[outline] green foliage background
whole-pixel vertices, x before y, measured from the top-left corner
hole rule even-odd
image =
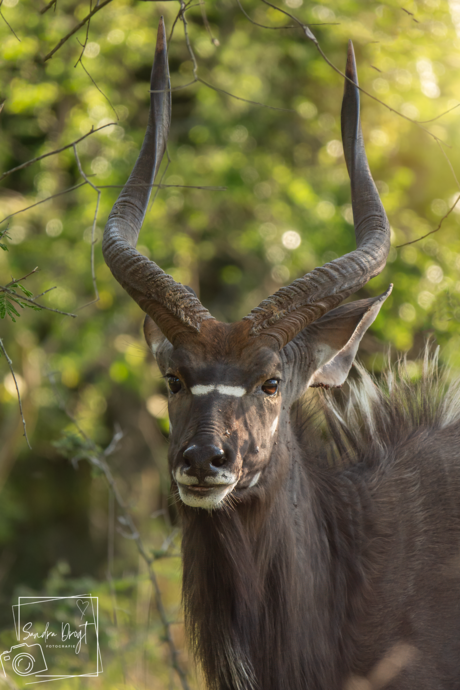
[[[160,549],[176,515],[168,500],[166,390],[141,338],[142,313],[113,280],[102,259],[99,239],[119,186],[125,183],[142,141],[148,110],[148,84],[158,20],[163,14],[170,32],[181,3],[112,0],[92,17],[87,39],[85,26],[44,63],[44,56],[97,5],[96,1],[60,0],[46,12],[43,0],[4,0],[0,7],[0,101],[6,100],[0,119],[0,159],[2,172],[68,144],[95,128],[115,122],[76,145],[82,168],[94,186],[103,185],[95,233],[95,272],[100,299],[96,303],[91,271],[91,236],[98,193],[87,184],[66,192],[83,181],[72,147],[3,178],[0,188],[0,226],[6,251],[0,251],[0,285],[22,277],[37,266],[41,269],[24,283],[35,295],[56,285],[42,300],[46,306],[78,314],[76,318],[15,308],[22,316],[14,323],[1,311],[0,334],[18,375],[32,451],[25,444],[14,387],[5,358],[0,356],[0,537],[1,627],[9,628],[12,597],[29,592],[91,591],[101,597],[105,671],[97,685],[159,688],[176,687],[145,571],[133,544],[116,533],[113,569],[116,597],[106,580],[110,493],[84,459],[74,468],[67,458],[79,455],[71,440],[58,440],[76,428],[58,404],[48,377],[51,373],[68,408],[94,443],[107,447],[118,423],[125,437],[110,461],[120,488],[150,549]],[[173,120],[169,144],[170,165],[163,167],[165,188],[160,190],[146,220],[138,248],[180,281],[191,285],[214,315],[221,320],[237,320],[282,284],[354,248],[349,184],[340,144],[340,110],[343,81],[290,18],[257,0],[223,0],[187,6],[188,37],[196,60],[196,72],[179,17],[169,48],[173,92]],[[460,9],[454,0],[411,0],[403,6],[362,0],[280,0],[280,8],[309,23],[331,63],[343,70],[348,38],[354,41],[361,85],[370,95],[362,95],[362,124],[371,168],[391,223],[393,247],[386,270],[358,296],[379,294],[393,281],[394,291],[362,346],[361,355],[367,365],[379,372],[387,345],[408,354],[415,376],[417,356],[429,332],[440,342],[442,361],[460,366],[460,215],[455,208],[432,236],[412,245],[397,247],[436,229],[459,194],[460,154]],[[180,621],[180,562],[164,558],[156,564],[169,616]],[[178,646],[184,646],[181,623],[173,626]],[[188,186],[226,187],[224,192]],[[194,673],[184,651],[183,663]]]

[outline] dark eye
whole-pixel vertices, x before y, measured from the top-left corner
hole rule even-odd
[[[181,383],[180,379],[174,376],[168,376],[168,384],[170,391],[174,394],[179,392],[182,386]]]
[[[269,379],[262,385],[262,389],[264,393],[271,396],[275,395],[277,393],[279,382],[279,380],[275,379]]]

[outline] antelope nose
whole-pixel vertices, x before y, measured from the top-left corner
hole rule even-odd
[[[207,476],[211,476],[217,473],[219,469],[226,463],[226,455],[223,449],[211,444],[205,445],[198,445],[194,444],[189,446],[182,454],[188,466],[183,469],[187,475],[196,476],[201,482]]]

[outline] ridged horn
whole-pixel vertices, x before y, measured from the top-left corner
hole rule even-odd
[[[155,263],[139,253],[135,248],[144,219],[153,183],[165,151],[169,132],[171,116],[171,93],[164,21],[161,17],[158,31],[155,56],[151,77],[151,102],[147,129],[141,151],[131,174],[111,212],[104,231],[102,249],[105,260],[115,278],[147,314],[152,317],[170,342],[174,342],[178,337],[199,331],[202,322],[213,317],[201,304],[197,297],[167,274]]]
[[[254,336],[265,335],[275,337],[281,349],[305,327],[339,305],[343,300],[358,290],[384,269],[390,246],[390,226],[370,172],[365,151],[360,123],[360,97],[353,45],[349,40],[344,92],[341,116],[342,136],[345,159],[351,183],[352,203],[357,249],[303,276],[266,299],[245,318],[253,323],[250,334]]]

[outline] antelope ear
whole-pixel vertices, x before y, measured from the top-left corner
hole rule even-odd
[[[145,340],[150,350],[155,357],[159,347],[166,339],[164,335],[160,329],[154,321],[149,315],[146,315],[143,327]]]
[[[347,377],[357,352],[360,343],[366,331],[376,318],[383,303],[391,293],[392,284],[384,294],[375,298],[367,299],[344,305],[329,312],[316,322],[302,331],[302,338],[309,348],[312,356],[314,371],[309,380],[307,385],[311,387],[337,388],[342,386]]]

